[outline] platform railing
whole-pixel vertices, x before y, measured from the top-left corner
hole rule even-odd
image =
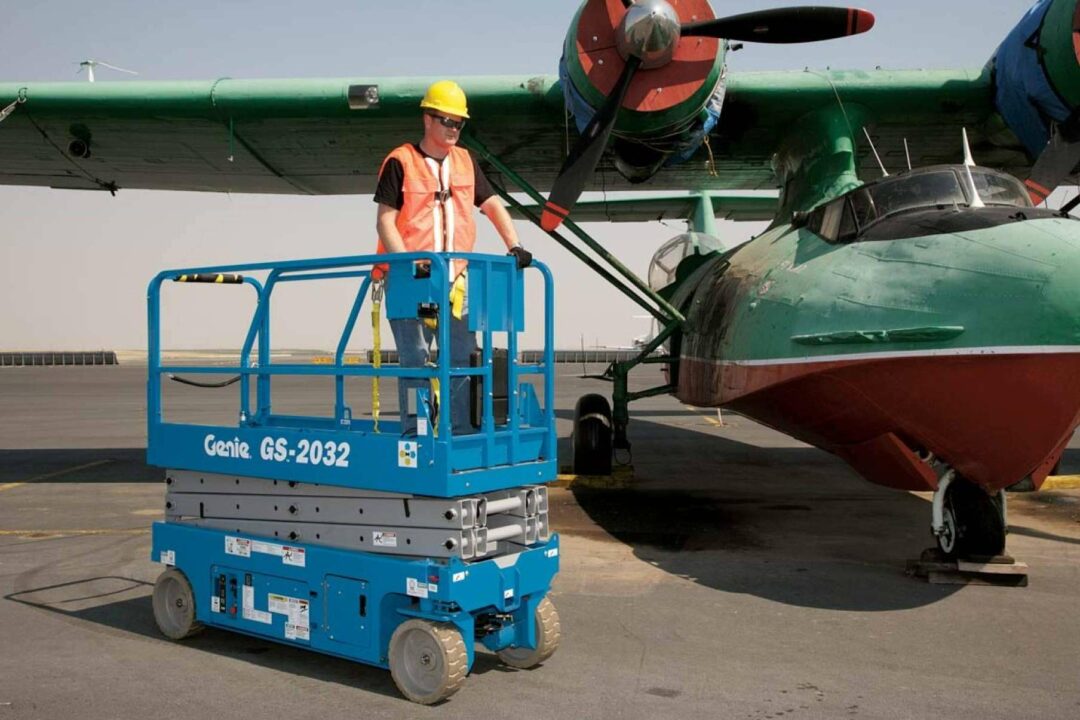
[[[313,428],[365,435],[402,433],[399,420],[355,420],[345,400],[345,379],[355,377],[439,379],[439,406],[436,442],[444,444],[450,470],[465,470],[521,462],[521,433],[543,432],[541,456],[553,462],[555,453],[553,370],[554,366],[553,285],[550,270],[540,262],[531,266],[544,280],[544,346],[540,363],[518,363],[518,333],[524,330],[523,278],[510,257],[476,254],[411,253],[394,255],[373,255],[167,270],[157,274],[148,287],[148,429],[152,443],[166,423],[162,420],[162,378],[169,374],[237,374],[240,382],[239,428]],[[161,285],[183,277],[194,282],[215,282],[248,285],[256,291],[257,302],[244,339],[238,366],[162,364],[161,338]],[[437,306],[437,339],[440,350],[435,367],[409,368],[345,364],[344,353],[373,286],[372,270],[379,264],[390,264],[386,301],[387,319],[395,312],[402,318],[402,300],[395,296],[394,277],[409,278],[398,282],[400,293],[426,293]],[[352,278],[360,282],[337,344],[333,366],[271,363],[271,301],[278,284],[289,282],[306,282]],[[275,416],[272,404],[272,378],[279,376],[334,376],[334,417]],[[449,259],[468,260],[468,297],[470,329],[476,329],[481,338],[482,361],[479,367],[454,367],[451,363],[450,342]],[[453,435],[452,429],[451,381],[455,378],[476,376],[483,381],[481,424],[478,433]],[[494,414],[494,334],[505,332],[507,338],[508,414],[506,426],[496,426]],[[531,374],[545,377],[542,422],[522,429],[522,378]],[[431,264],[426,290],[421,278],[408,277],[419,261]],[[251,377],[255,378],[256,407],[252,408]],[[509,449],[497,455],[495,445],[508,443]],[[425,403],[417,402],[417,415],[426,412]],[[265,274],[265,284],[249,274]],[[463,457],[454,457],[459,448]]]

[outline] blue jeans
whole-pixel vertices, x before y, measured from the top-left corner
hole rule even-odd
[[[389,319],[399,356],[399,366],[405,368],[424,367],[430,358],[430,348],[437,334],[418,319]],[[452,431],[454,435],[474,432],[470,417],[470,377],[459,377],[451,380],[450,390]],[[451,363],[453,367],[469,367],[471,354],[477,349],[475,334],[468,330],[468,313],[460,319],[451,319],[450,336],[450,347]],[[430,389],[429,380],[399,378],[398,393],[402,430],[406,434],[416,432],[416,412],[409,413],[409,398],[415,399],[415,390],[419,388]]]

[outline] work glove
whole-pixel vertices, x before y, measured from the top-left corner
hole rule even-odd
[[[508,254],[514,256],[517,261],[517,268],[522,269],[531,265],[533,256],[529,251],[525,250],[522,246],[518,245],[510,249]]]

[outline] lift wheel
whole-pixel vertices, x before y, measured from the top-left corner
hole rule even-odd
[[[459,690],[464,683],[468,670],[466,649],[460,633],[454,625],[419,619],[411,619],[398,626],[391,638],[389,649],[389,665],[394,682],[402,694],[409,699],[420,704],[431,705],[447,698]]]
[[[514,648],[508,648],[498,652],[499,659],[505,664],[518,669],[530,669],[542,663],[553,655],[558,648],[561,640],[561,625],[558,613],[553,602],[546,596],[539,604],[535,612],[537,640],[537,645],[536,649]]]
[[[181,640],[199,634],[204,629],[203,625],[195,620],[195,601],[192,587],[184,573],[175,568],[169,568],[162,573],[155,583],[152,596],[152,604],[155,621],[162,634],[173,640]]]

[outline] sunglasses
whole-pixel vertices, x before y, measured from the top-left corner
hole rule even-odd
[[[459,130],[463,128],[466,122],[466,119],[455,120],[449,117],[428,113],[428,115],[445,128],[450,129]]]

